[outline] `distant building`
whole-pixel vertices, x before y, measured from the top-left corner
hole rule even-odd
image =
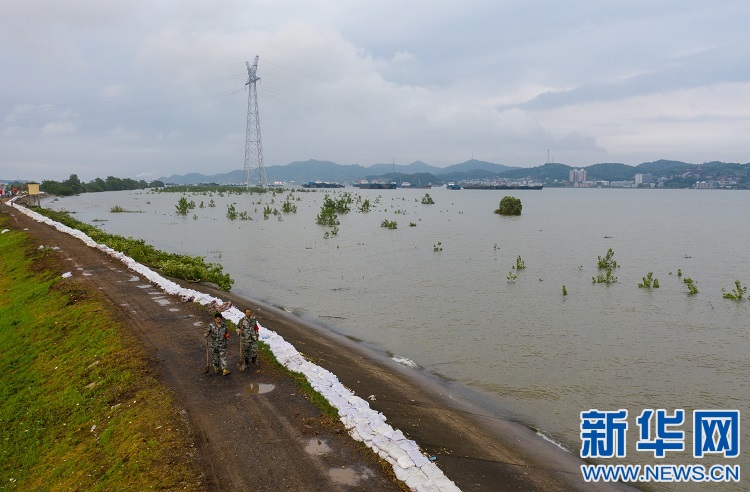
[[[645,174],[635,174],[635,184],[638,185],[645,184],[649,184],[653,182],[653,175],[648,173],[643,173]]]
[[[587,170],[583,169],[574,169],[570,170],[570,182],[576,183],[577,182],[583,182],[587,180]]]

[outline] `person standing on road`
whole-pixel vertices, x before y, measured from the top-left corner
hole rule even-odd
[[[214,316],[214,321],[209,323],[204,334],[205,337],[210,337],[210,345],[213,363],[214,373],[218,373],[221,368],[223,377],[230,374],[227,363],[227,341],[229,338],[229,331],[227,330],[226,323],[221,314],[217,312]]]
[[[237,335],[241,335],[244,360],[245,367],[251,363],[256,366],[260,365],[257,363],[258,349],[258,340],[259,336],[257,320],[253,314],[251,308],[246,308],[244,317],[240,320],[236,331]]]

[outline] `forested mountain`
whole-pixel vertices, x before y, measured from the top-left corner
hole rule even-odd
[[[739,181],[739,188],[745,188],[750,180],[750,164],[714,162],[692,164],[679,161],[665,160],[643,163],[635,167],[620,163],[601,163],[588,166],[572,166],[560,163],[550,163],[530,168],[517,168],[473,159],[468,161],[441,168],[417,161],[408,165],[398,165],[383,163],[367,167],[356,164],[344,165],[326,161],[311,160],[294,162],[284,166],[269,166],[265,168],[268,181],[300,184],[316,180],[350,183],[360,179],[402,182],[407,181],[416,184],[428,184],[439,185],[452,181],[476,180],[502,178],[514,180],[527,179],[547,184],[568,182],[570,170],[577,168],[586,169],[588,181],[633,181],[636,174],[651,174],[654,179],[663,178],[671,180],[670,187],[686,187],[698,180],[725,178]],[[220,184],[235,184],[244,182],[244,171],[238,170],[229,173],[209,175],[194,173],[183,176],[176,175],[158,179],[166,183],[183,184],[215,183]]]

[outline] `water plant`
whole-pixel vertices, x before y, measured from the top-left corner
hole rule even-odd
[[[191,207],[189,203],[185,196],[183,194],[179,200],[176,206],[176,214],[181,215],[186,216]]]
[[[409,225],[411,227],[416,227],[417,224],[413,222],[410,222]]]
[[[118,213],[125,212],[125,209],[119,205],[114,205],[116,206],[111,207],[110,212],[114,213]]]
[[[517,216],[521,215],[522,208],[522,204],[520,199],[513,197],[509,196],[505,196],[499,203],[499,207],[494,212],[494,213],[506,216]]]
[[[212,198],[209,202],[208,206],[212,208],[216,206],[216,205],[213,199]]]
[[[688,289],[688,294],[692,295],[696,294],[700,291],[698,291],[696,283],[689,277],[683,278],[683,282],[687,285]]]
[[[727,292],[722,287],[723,298],[727,299],[731,299],[739,301],[742,300],[747,292],[748,288],[746,285],[744,288],[739,280],[735,280],[735,287],[733,291]],[[750,300],[750,296],[748,299]]]
[[[384,220],[381,223],[381,227],[387,228],[390,229],[397,229],[397,222],[395,221],[390,221],[386,219],[382,219]]]
[[[646,276],[642,278],[642,282],[638,284],[638,288],[659,288],[659,282],[657,278],[653,278],[653,272],[649,272]]]
[[[517,277],[511,270],[506,277],[509,282],[514,282],[517,278]]]
[[[422,196],[421,203],[424,204],[433,204],[435,203],[431,196],[427,193],[426,192],[423,198]]]
[[[234,203],[231,204],[227,206],[227,211],[226,215],[228,219],[233,221],[237,219],[237,214],[236,209]]]
[[[598,256],[598,269],[608,269],[617,268],[618,266],[617,262],[613,259],[614,253],[610,247],[604,257]]]
[[[600,274],[592,278],[593,283],[602,283],[609,284],[617,282],[617,277],[612,275],[612,267],[607,268],[606,274]]]
[[[516,270],[520,270],[525,269],[525,264],[520,255],[518,255],[516,261],[516,267],[515,265]]]
[[[433,251],[436,252],[442,251],[443,249],[440,241],[438,241],[436,245],[435,243],[433,246]]]
[[[291,202],[289,196],[286,201],[282,203],[282,212],[287,213],[296,213],[297,211],[297,205]]]
[[[563,284],[562,287],[562,292],[563,296],[567,296],[567,289],[565,284]]]
[[[370,207],[371,207],[369,199],[364,199],[366,200],[362,201],[359,207],[359,211],[365,213],[370,211]]]

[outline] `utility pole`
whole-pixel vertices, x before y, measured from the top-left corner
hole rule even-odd
[[[263,163],[263,154],[262,147],[256,83],[260,79],[257,75],[257,67],[260,56],[256,56],[252,66],[246,61],[246,65],[248,72],[248,80],[245,85],[248,86],[248,105],[244,169],[245,187],[250,187],[252,183],[265,189],[268,185],[265,171]]]

